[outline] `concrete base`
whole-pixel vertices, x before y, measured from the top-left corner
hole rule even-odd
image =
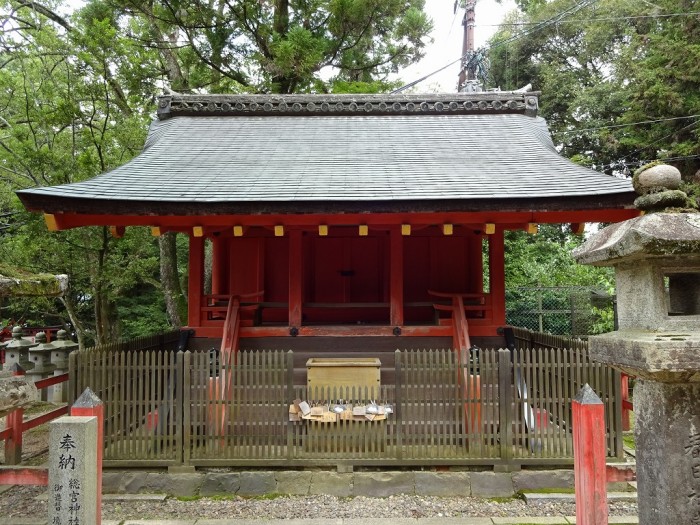
[[[520,490],[567,489],[573,488],[573,471],[568,469],[542,470],[523,470],[515,473],[435,471],[395,471],[339,473],[331,470],[287,471],[209,471],[203,469],[192,473],[181,473],[105,470],[103,476],[103,493],[109,494],[161,493],[176,496],[204,496],[223,495],[258,496],[268,494],[303,495],[315,495],[324,494],[345,497],[357,496],[380,497],[402,494],[445,497],[470,496],[489,498],[513,497]]]

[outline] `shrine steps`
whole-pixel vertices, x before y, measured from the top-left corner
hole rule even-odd
[[[321,357],[346,358],[378,358],[381,363],[381,380],[382,384],[394,382],[395,369],[395,351],[411,349],[449,349],[453,340],[449,337],[413,337],[409,338],[389,337],[278,337],[274,338],[253,338],[241,339],[240,350],[281,350],[294,352],[294,385],[306,385],[306,364],[308,359]]]

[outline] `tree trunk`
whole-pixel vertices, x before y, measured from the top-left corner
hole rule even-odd
[[[85,329],[83,324],[76,312],[72,297],[67,293],[60,298],[60,299],[67,311],[70,320],[75,330],[78,341],[79,349],[81,350],[85,349]]]
[[[165,301],[167,315],[170,323],[173,327],[178,328],[182,326],[183,312],[186,311],[186,304],[180,283],[177,263],[176,234],[173,232],[168,232],[159,237],[160,261],[160,273]]]

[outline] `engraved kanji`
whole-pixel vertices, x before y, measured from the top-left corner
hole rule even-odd
[[[61,454],[59,461],[58,468],[62,470],[70,469],[71,470],[75,470],[75,458],[69,454],[68,456]]]
[[[691,434],[688,441],[688,445],[684,447],[686,454],[687,454],[694,458],[700,458],[700,433],[694,433],[696,434]]]
[[[59,447],[61,450],[65,450],[67,450],[66,451],[77,448],[75,442],[73,438],[70,434],[67,434],[59,440]]]

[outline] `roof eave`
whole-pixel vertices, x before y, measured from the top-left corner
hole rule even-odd
[[[513,198],[491,199],[413,200],[301,201],[213,202],[209,201],[191,202],[99,199],[51,196],[29,191],[18,191],[18,195],[24,206],[31,211],[52,214],[70,213],[79,214],[113,215],[164,216],[178,215],[203,216],[226,215],[311,214],[385,213],[468,212],[519,212],[523,211],[552,212],[563,212],[571,210],[601,210],[631,208],[636,194],[632,191],[597,195],[539,198]]]

